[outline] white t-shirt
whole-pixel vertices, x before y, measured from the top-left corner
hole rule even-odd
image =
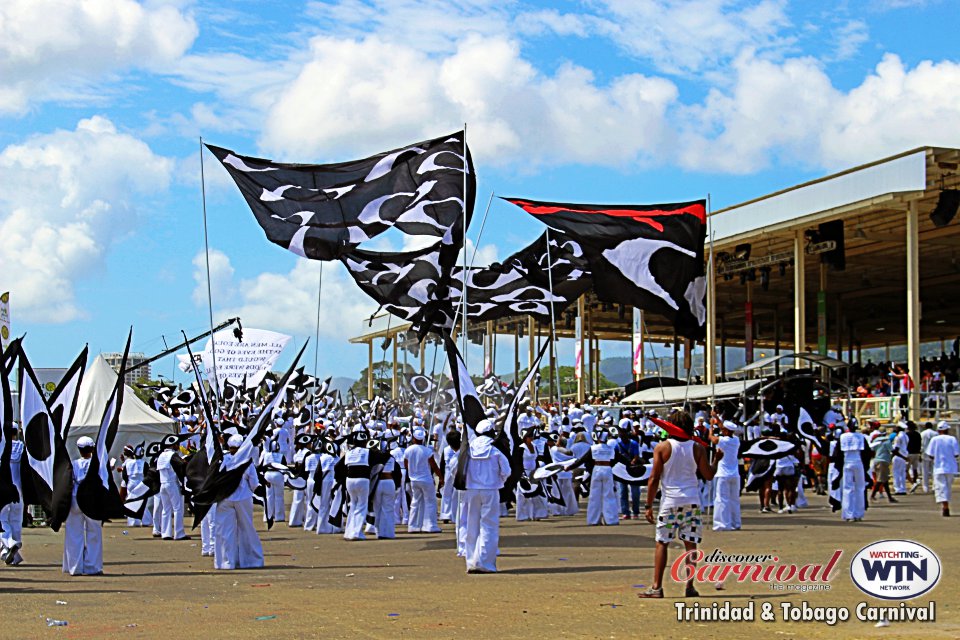
[[[927,454],[933,458],[933,474],[956,474],[958,470],[957,456],[960,455],[960,447],[957,440],[954,436],[945,434],[938,435],[931,439],[927,449]]]
[[[734,436],[720,436],[719,440],[716,446],[718,450],[723,451],[723,457],[719,462],[717,470],[716,477],[721,478],[735,476],[739,476],[738,459],[738,453],[740,445],[739,437]]]
[[[162,485],[176,485],[179,481],[177,476],[172,466],[171,461],[172,457],[178,453],[173,450],[166,450],[159,455],[157,461],[157,469],[159,473]]]
[[[408,447],[404,453],[403,459],[407,466],[408,475],[411,482],[432,482],[432,475],[429,460],[433,455],[433,449],[424,445],[413,444]]]

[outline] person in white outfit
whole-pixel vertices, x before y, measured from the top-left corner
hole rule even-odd
[[[573,473],[568,470],[562,470],[554,476],[560,494],[563,500],[564,505],[550,505],[556,507],[554,515],[572,516],[579,514],[579,507],[573,485]],[[550,451],[551,457],[554,462],[560,463],[575,459],[575,457],[571,451],[561,445],[562,437],[551,438],[551,447]]]
[[[865,514],[865,496],[866,484],[864,467],[861,453],[866,447],[866,441],[864,437],[858,430],[858,425],[851,421],[847,426],[848,431],[842,434],[839,439],[839,445],[844,457],[842,476],[842,503],[841,514],[844,521],[861,521]]]
[[[454,479],[458,462],[458,454],[461,443],[460,434],[456,431],[449,431],[446,436],[446,445],[442,450],[441,467],[444,482],[441,495],[441,503],[439,519],[446,523],[450,523],[456,519],[459,501],[459,493],[454,486]]]
[[[122,466],[122,474],[126,488],[133,488],[142,482],[146,465],[143,448],[127,445],[124,449],[124,460]],[[127,518],[127,526],[135,527],[151,526],[153,522],[152,516],[153,504],[155,497],[151,496],[147,500],[142,519]]]
[[[522,441],[514,455],[520,458],[519,463],[522,467],[524,476],[529,480],[537,467],[539,458],[534,442],[534,428],[528,428],[522,432]],[[533,496],[526,495],[518,482],[515,493],[516,504],[515,515],[517,521],[525,521],[538,519],[536,512],[537,505]]]
[[[467,573],[493,573],[497,571],[496,562],[499,551],[499,492],[510,475],[510,465],[507,457],[493,446],[496,428],[490,420],[481,420],[476,429],[476,435],[469,444],[466,470],[465,489],[462,493],[462,508],[464,553]]]
[[[399,475],[396,460],[389,453],[389,444],[384,442],[383,446],[387,455],[379,474],[374,492],[373,505],[376,539],[394,539],[396,526],[396,492]]]
[[[929,443],[938,433],[932,422],[927,422],[924,429],[920,432],[921,438],[921,484],[923,493],[930,493],[933,479],[933,468],[932,459],[925,454]]]
[[[909,458],[908,449],[908,444],[909,440],[903,423],[898,423],[895,427],[895,436],[893,440],[893,455],[892,466],[894,495],[905,495],[907,491],[907,463]]]
[[[320,454],[318,467],[315,472],[314,487],[316,494],[314,502],[317,506],[317,513],[316,534],[332,534],[339,533],[340,529],[331,524],[329,520],[333,489],[335,484],[335,470],[339,455],[335,443],[328,442],[323,445],[324,449]],[[321,483],[318,490],[316,486],[317,482]]]
[[[411,490],[411,500],[408,523],[408,533],[436,533],[441,532],[437,519],[436,487],[433,481],[433,475],[440,476],[439,483],[441,490],[444,484],[444,480],[434,457],[432,448],[422,444],[427,434],[422,428],[415,428],[412,434],[413,442],[404,453],[404,463]]]
[[[719,435],[716,435],[717,427],[712,425],[710,431],[710,440],[722,454],[714,480],[715,490],[713,531],[732,531],[741,529],[740,490],[740,478],[738,462],[740,443],[739,436],[741,426],[731,421],[724,421],[719,427]]]
[[[619,509],[616,494],[612,467],[619,458],[614,446],[608,442],[608,438],[615,438],[619,435],[615,426],[609,429],[599,428],[594,431],[594,443],[586,454],[571,465],[570,470],[584,464],[590,472],[590,487],[587,505],[586,519],[587,525],[619,525],[618,513]],[[625,464],[629,464],[630,460],[620,459]]]
[[[157,467],[160,477],[161,485],[159,494],[161,506],[161,521],[160,526],[162,538],[166,540],[187,540],[191,538],[185,534],[183,520],[184,502],[181,490],[180,478],[183,472],[183,460],[178,452],[179,442],[174,435],[165,440],[165,450],[157,457]]]
[[[258,466],[263,470],[263,475],[267,484],[266,491],[266,506],[263,517],[265,523],[272,519],[276,522],[284,522],[285,516],[284,474],[271,465],[285,465],[281,444],[277,439],[273,439],[268,442],[267,449],[261,453]]]
[[[80,510],[76,498],[78,486],[86,476],[96,445],[92,438],[84,436],[78,439],[77,445],[81,458],[72,461],[72,480],[73,484],[71,506],[68,516],[64,524],[65,533],[62,571],[71,575],[103,575],[102,522],[91,519]]]
[[[306,488],[303,489],[294,489],[288,519],[288,526],[293,527],[303,527],[306,511]],[[296,450],[293,457],[293,468],[297,475],[301,476],[305,470],[305,459],[311,453],[309,447],[312,438],[307,434],[300,434],[295,440],[295,444]]]
[[[20,467],[24,449],[24,443],[18,439],[12,439],[10,445],[10,468],[12,483],[20,497],[17,501],[6,505],[0,511],[0,526],[2,530],[0,534],[0,558],[5,564],[15,566],[21,564],[23,560],[20,550],[22,546],[22,527],[24,504]]]
[[[217,503],[216,517],[215,568],[226,570],[264,567],[264,562],[262,546],[253,523],[253,492],[260,486],[252,460],[245,468],[238,486],[228,498]],[[229,465],[243,442],[243,437],[235,434],[230,437],[227,442],[229,453],[224,456],[223,465]]]
[[[304,492],[304,499],[306,503],[303,525],[305,531],[316,530],[319,510],[314,507],[313,497],[315,494],[315,473],[320,464],[321,456],[319,452],[308,448],[308,453],[304,459],[304,470],[306,474],[307,482]]]
[[[350,502],[348,515],[344,528],[344,539],[352,541],[365,540],[364,530],[367,518],[370,486],[370,475],[373,467],[385,463],[389,456],[378,449],[368,449],[369,436],[363,427],[357,427],[348,440],[348,447],[344,460],[344,486]]]
[[[957,438],[949,434],[949,424],[942,420],[938,425],[938,435],[931,439],[925,453],[932,461],[934,490],[936,502],[940,503],[943,517],[950,517],[949,504],[951,497],[953,479],[958,472],[958,457],[960,453]]]

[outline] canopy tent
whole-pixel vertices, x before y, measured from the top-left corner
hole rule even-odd
[[[101,355],[97,355],[85,372],[77,401],[76,412],[68,438],[68,447],[72,456],[77,455],[76,442],[79,437],[86,436],[96,439],[106,406],[117,380],[117,374]],[[124,445],[128,443],[138,444],[142,441],[149,443],[160,439],[165,435],[177,432],[175,421],[153,410],[140,400],[129,386],[124,386],[119,429],[110,453],[111,457],[117,457],[122,451]]]
[[[831,357],[809,352],[801,352],[797,353],[789,353],[767,357],[756,361],[741,368],[739,372],[746,372],[757,371],[775,365],[779,360],[786,359],[799,359],[807,361],[816,366],[822,366],[832,370],[848,367],[848,363]]]
[[[624,398],[620,404],[647,404],[668,405],[679,404],[685,401],[702,401],[712,399],[719,399],[739,396],[760,386],[761,380],[743,380],[706,385],[695,385],[651,388],[639,391]]]

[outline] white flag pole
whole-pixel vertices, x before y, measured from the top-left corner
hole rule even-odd
[[[208,234],[207,213],[205,193],[205,177],[203,161],[203,145],[202,136],[199,137],[200,147],[200,158],[202,205],[207,283],[209,320],[211,331],[210,335],[212,354],[212,362],[214,378],[213,392],[217,411],[217,417],[220,418],[220,404],[219,379],[217,374],[215,337],[212,307],[212,289],[210,273],[209,245]]]
[[[319,341],[321,311],[322,289],[322,283],[323,261],[320,261],[320,268],[318,290],[318,298],[315,345],[314,378],[311,407],[311,419],[310,432],[312,433],[315,428],[316,422],[315,408],[318,400],[316,396],[318,377]]]

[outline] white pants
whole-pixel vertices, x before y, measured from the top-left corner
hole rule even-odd
[[[411,481],[411,501],[408,522],[408,532],[413,533],[420,532],[433,533],[442,531],[437,522],[437,513],[436,488],[432,480],[430,481]]]
[[[454,487],[454,482],[455,470],[447,469],[444,478],[444,486],[441,491],[441,501],[439,517],[440,520],[451,521],[455,519],[456,512],[458,508],[458,499],[454,492],[458,491]]]
[[[809,506],[808,500],[806,498],[804,493],[803,482],[803,477],[801,473],[797,485],[797,497],[795,502],[795,506],[799,508],[805,508]]]
[[[380,479],[377,484],[373,502],[373,507],[378,539],[395,539],[395,508],[396,488],[393,479]]]
[[[162,535],[161,527],[162,525],[162,509],[161,498],[159,494],[152,497],[152,507],[148,507],[151,511],[152,524],[153,528],[153,534]]]
[[[924,493],[929,493],[931,489],[931,483],[933,476],[933,464],[932,460],[924,456],[921,461],[922,485],[922,489]]]
[[[723,477],[714,477],[715,490],[713,531],[722,531],[737,530],[741,528],[740,490],[740,479],[738,475]]]
[[[951,498],[952,489],[952,485],[954,474],[945,473],[947,474],[934,474],[933,479],[935,498],[936,503],[949,502]]]
[[[368,511],[369,485],[369,478],[347,478],[345,488],[350,501],[349,510],[344,529],[344,539],[351,540],[361,540],[365,539],[363,531]]]
[[[159,495],[161,506],[161,533],[164,538],[180,539],[186,535],[184,529],[183,519],[184,501],[178,485],[172,484],[162,484]]]
[[[894,456],[892,464],[893,485],[894,493],[897,494],[906,493],[907,489],[907,481],[906,477],[907,467],[907,461],[900,457]]]
[[[201,551],[202,555],[212,556],[215,552],[216,528],[216,520],[217,504],[213,504],[208,512],[201,522]]]
[[[557,477],[556,480],[558,488],[565,504],[560,509],[559,515],[572,516],[579,514],[579,507],[575,491],[573,486],[573,482],[572,478]]]
[[[4,530],[0,534],[0,544],[5,552],[17,545],[18,549],[14,554],[14,558],[11,564],[20,564],[22,558],[20,555],[19,548],[22,544],[23,499],[19,502],[7,504],[0,512],[0,526]]]
[[[299,527],[303,526],[306,511],[305,490],[294,490],[288,520],[289,527]]]
[[[312,473],[308,478],[306,487],[304,491],[305,509],[303,528],[308,531],[313,530],[317,527],[318,511],[314,509],[312,501],[315,489],[315,483]]]
[[[843,520],[849,520],[865,517],[865,480],[863,466],[859,461],[851,464],[844,464],[842,482],[842,507],[841,512]]]
[[[264,522],[266,522],[271,518],[276,522],[283,522],[285,518],[284,485],[284,478],[282,473],[274,471],[268,471],[264,475],[267,484],[266,489],[267,500],[264,512]]]
[[[490,572],[496,571],[496,562],[499,540],[499,491],[495,489],[468,489],[463,491],[464,551],[467,571],[477,569]]]
[[[395,521],[403,525],[408,524],[409,512],[408,497],[405,489],[406,485],[406,481],[405,472],[401,472],[401,482],[400,489],[396,491]]]
[[[62,568],[63,572],[73,575],[92,575],[101,573],[103,568],[102,523],[89,518],[80,511],[74,496],[71,505],[70,512],[64,524],[64,552]]]
[[[715,506],[713,501],[714,497],[714,480],[709,481],[700,481],[699,483],[701,502],[701,507],[704,509]]]
[[[332,534],[339,532],[329,521],[333,487],[334,487],[334,480],[333,473],[329,472],[324,475],[321,488],[319,507],[317,513],[317,521],[316,532],[319,534]]]
[[[127,525],[131,527],[144,527],[153,525],[153,517],[154,501],[159,499],[154,496],[147,499],[142,519],[127,518]],[[131,483],[134,487],[138,482]]]
[[[613,525],[619,525],[618,514],[619,508],[617,502],[612,471],[612,467],[595,465],[590,481],[590,488],[588,500],[586,521],[588,525],[596,525],[600,524]]]
[[[217,503],[216,508],[215,528],[216,532],[215,543],[215,568],[223,570],[264,567],[262,544],[253,524],[253,500],[249,499],[236,501],[226,500]]]

